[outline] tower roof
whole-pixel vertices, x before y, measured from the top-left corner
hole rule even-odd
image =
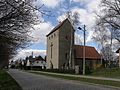
[[[66,21],[71,22],[67,19],[69,18],[67,18],[60,23],[54,28],[53,29],[50,33],[45,36],[47,37],[54,32],[60,28]]]
[[[92,60],[100,60],[101,58],[101,56],[94,47],[89,46],[85,46],[85,53],[85,58]],[[83,58],[83,48],[84,46],[80,45],[74,45],[75,49],[75,58]]]

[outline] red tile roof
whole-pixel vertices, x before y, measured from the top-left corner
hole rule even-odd
[[[89,46],[85,46],[85,53],[85,58],[92,60],[101,60],[101,56],[94,47]],[[75,49],[75,58],[83,58],[83,48],[84,46],[80,45],[74,45]]]
[[[69,21],[68,18],[66,19],[59,24],[54,28],[53,29],[50,33],[45,36],[47,37],[51,34],[57,30],[67,21]]]

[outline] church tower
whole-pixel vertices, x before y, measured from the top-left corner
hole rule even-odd
[[[47,59],[46,57],[47,61],[46,59],[47,63],[47,68],[50,69],[66,69],[71,68],[69,69],[74,69],[74,53],[73,49],[74,41],[74,30],[72,25],[68,19],[66,19],[58,25],[46,36],[47,38]]]

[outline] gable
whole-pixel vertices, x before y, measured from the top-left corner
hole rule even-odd
[[[53,29],[50,33],[45,36],[47,37],[57,30],[58,30],[66,23],[64,22],[69,22],[71,24],[69,20],[67,19],[69,18],[66,19],[59,24],[54,28]]]

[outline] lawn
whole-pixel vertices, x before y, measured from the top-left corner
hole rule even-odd
[[[4,70],[0,70],[0,90],[23,90],[21,88],[11,76]]]
[[[70,76],[66,76],[53,74],[48,73],[36,72],[32,71],[34,72],[31,71],[31,73],[33,73],[47,76],[51,76],[52,77],[65,79],[69,80],[73,80],[82,82],[86,82],[91,83],[105,85],[117,87],[120,87],[120,82],[116,81],[104,80],[93,79],[87,78],[78,77]]]
[[[120,80],[120,68],[116,68],[112,69],[108,68],[109,69],[102,69],[94,71],[92,72],[94,73],[91,73],[92,76],[105,77],[115,78],[119,78]]]

